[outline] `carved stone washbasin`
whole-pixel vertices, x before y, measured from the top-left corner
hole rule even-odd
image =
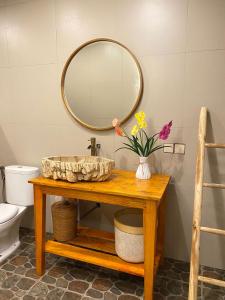
[[[110,176],[115,165],[115,161],[106,158],[95,156],[56,156],[52,157],[42,158],[42,172],[44,177],[48,178],[63,180],[71,182],[84,181],[103,181],[107,180]]]

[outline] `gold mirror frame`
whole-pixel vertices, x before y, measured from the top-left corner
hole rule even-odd
[[[68,101],[66,97],[64,88],[65,82],[66,73],[69,66],[72,60],[78,52],[82,50],[85,47],[93,43],[105,41],[114,43],[119,45],[128,51],[128,52],[132,57],[137,66],[139,74],[140,82],[140,86],[139,93],[135,102],[131,110],[126,117],[119,121],[122,124],[128,120],[132,115],[138,106],[141,100],[143,93],[143,76],[142,72],[141,67],[135,55],[125,46],[119,42],[112,39],[106,38],[98,38],[89,41],[83,44],[74,51],[70,56],[66,62],[66,63],[63,69],[61,80],[61,93],[64,104],[67,110],[70,114],[78,123],[87,128],[92,130],[101,131],[113,129],[113,126],[103,127],[96,127],[86,123],[76,116],[70,107]]]

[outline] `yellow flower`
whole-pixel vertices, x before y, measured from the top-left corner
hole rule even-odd
[[[131,131],[131,135],[134,136],[138,133],[139,129],[140,128],[136,125],[134,125]]]
[[[145,120],[145,112],[141,111],[135,114],[135,118],[137,119],[138,125],[143,123]]]
[[[145,113],[142,111],[139,112],[135,114],[135,118],[139,121],[140,120],[144,120],[145,118]]]
[[[148,127],[147,126],[147,122],[144,120],[140,122],[138,122],[138,124],[140,128],[140,129]]]

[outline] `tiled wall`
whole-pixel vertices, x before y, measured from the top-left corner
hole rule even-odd
[[[166,256],[188,260],[190,252],[194,174],[196,151],[197,129],[199,110],[202,105],[206,105],[210,110],[209,135],[210,140],[225,141],[225,0],[219,0],[26,0],[0,0],[0,164],[17,164],[39,165],[42,157],[59,154],[79,154],[88,153],[86,149],[90,137],[95,135],[102,146],[101,155],[114,158],[118,167],[132,169],[136,168],[138,159],[131,153],[114,151],[121,143],[120,139],[114,136],[113,132],[92,132],[78,125],[68,114],[63,105],[60,94],[60,79],[62,68],[67,58],[74,49],[87,40],[99,37],[107,37],[120,41],[135,53],[143,69],[144,81],[144,94],[141,107],[148,114],[150,127],[153,132],[172,119],[174,124],[170,142],[181,142],[186,144],[186,156],[157,153],[150,159],[156,171],[172,174],[175,183],[169,186],[166,229]],[[211,226],[224,227],[225,195],[220,191],[207,191],[205,195],[203,210],[204,215],[203,222]],[[207,265],[225,267],[225,243],[220,237],[203,237],[202,262]],[[214,181],[225,181],[225,161],[222,151],[210,150],[207,156],[206,177]],[[107,229],[111,228],[113,207],[106,206],[96,212],[85,222]],[[25,224],[32,223],[32,216],[29,220]],[[132,125],[133,119],[126,125]],[[210,160],[211,168],[207,165]]]

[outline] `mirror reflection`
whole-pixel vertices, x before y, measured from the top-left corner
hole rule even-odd
[[[117,42],[110,40],[94,40],[83,45],[72,54],[65,67],[62,78],[62,95],[67,108],[74,118],[83,125],[90,128],[100,130],[112,128],[111,125],[112,120],[116,117],[123,122],[130,116],[138,104],[142,94],[142,76],[140,67],[136,59],[128,49]]]

